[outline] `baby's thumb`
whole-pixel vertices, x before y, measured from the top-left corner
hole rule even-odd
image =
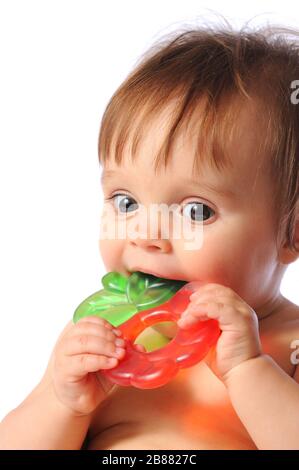
[[[140,344],[136,344],[134,345],[136,349],[137,350],[140,352],[147,352],[144,346]]]

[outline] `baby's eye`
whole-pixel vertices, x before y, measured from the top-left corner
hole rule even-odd
[[[131,212],[138,209],[138,205],[135,200],[131,197],[127,195],[123,194],[116,194],[109,198],[109,199],[113,201],[113,204],[115,208],[118,212],[124,213]],[[134,201],[133,203],[132,205],[132,201]]]
[[[191,218],[192,222],[202,222],[210,218],[210,214],[214,215],[215,211],[205,204],[201,202],[192,201],[184,205],[183,210],[183,214]]]

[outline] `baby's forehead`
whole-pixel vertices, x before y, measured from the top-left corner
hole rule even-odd
[[[134,195],[142,196],[148,194],[159,196],[175,193],[178,196],[183,189],[191,194],[204,196],[207,189],[211,195],[211,192],[226,198],[239,198],[240,202],[250,198],[250,193],[256,198],[266,184],[264,172],[258,172],[256,166],[253,170],[253,164],[248,168],[240,163],[240,159],[236,157],[237,163],[231,167],[219,170],[207,162],[201,162],[196,173],[192,172],[192,160],[189,153],[183,151],[174,155],[169,161],[166,167],[161,167],[156,171],[154,171],[153,164],[149,162],[152,156],[145,151],[139,154],[133,163],[126,155],[120,165],[110,164],[105,165],[103,175],[107,176],[115,184],[132,191]]]
[[[263,179],[268,172],[269,162],[264,145],[264,125],[262,119],[262,112],[256,100],[249,101],[240,97],[221,109],[217,118],[217,125],[210,133],[202,128],[203,113],[200,107],[172,138],[172,145],[166,165],[159,165],[159,169],[154,171],[154,166],[159,153],[170,133],[172,119],[177,103],[174,101],[170,103],[149,122],[143,127],[138,135],[138,146],[134,156],[132,150],[134,146],[134,129],[130,134],[125,144],[120,163],[116,165],[113,159],[107,159],[105,168],[116,169],[122,169],[128,176],[132,173],[140,178],[149,179],[154,178],[158,174],[173,181],[184,178],[203,178],[208,180],[212,183],[226,182],[227,186],[234,186],[238,185],[245,190],[252,190],[261,179],[261,184],[268,184]]]
[[[194,158],[197,157],[199,162],[198,169],[206,172],[208,168],[217,176],[221,176],[221,171],[235,171],[237,175],[245,173],[249,176],[256,167],[266,162],[266,151],[263,147],[264,140],[263,135],[263,127],[260,110],[253,104],[245,103],[241,101],[236,114],[223,114],[223,129],[217,129],[215,133],[204,132],[201,127],[200,114],[181,129],[172,139],[172,150],[170,154],[168,169],[172,167],[194,174],[193,167]],[[157,115],[139,141],[138,161],[144,165],[149,166],[154,160],[169,134],[169,119],[165,109],[163,113]],[[215,159],[219,162],[220,175],[216,167],[211,160],[211,150],[213,150]],[[132,156],[131,150],[132,146],[129,138],[126,156]],[[203,143],[201,153],[196,153],[199,143]],[[215,140],[212,146],[208,146],[212,141],[213,136]],[[224,152],[227,158],[224,165]]]

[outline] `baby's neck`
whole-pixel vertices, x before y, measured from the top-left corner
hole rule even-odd
[[[276,296],[274,296],[266,302],[260,307],[255,310],[259,320],[259,322],[273,315],[281,310],[289,301],[279,292]]]

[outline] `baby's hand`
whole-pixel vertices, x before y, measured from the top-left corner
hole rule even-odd
[[[231,289],[219,284],[210,283],[202,286],[194,293],[190,297],[190,303],[189,305],[178,321],[178,326],[183,329],[187,328],[197,322],[212,319],[218,320],[220,328],[222,332],[215,347],[211,349],[206,358],[206,362],[216,375],[217,375],[225,384],[232,369],[241,363],[262,354],[258,328],[258,319],[255,311]]]
[[[107,379],[100,373],[100,369],[109,369],[114,367],[118,364],[118,360],[124,357],[125,353],[124,344],[124,340],[120,338],[121,332],[113,327],[110,323],[103,319],[96,316],[89,316],[81,319],[75,324],[60,338],[54,350],[53,374],[52,376],[54,389],[58,400],[77,415],[83,415],[90,414],[103,401],[114,384]],[[137,349],[142,350],[142,346],[136,346]]]

